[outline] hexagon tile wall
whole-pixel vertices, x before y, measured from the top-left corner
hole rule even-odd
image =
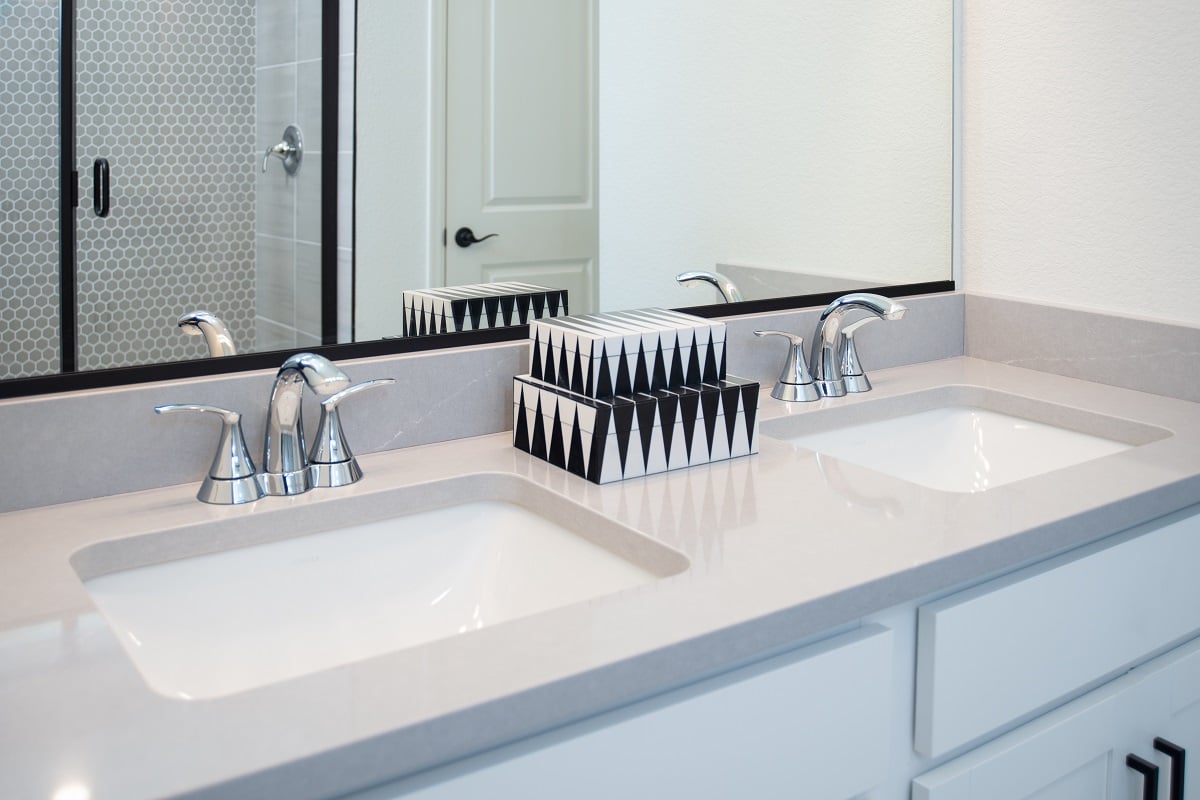
[[[0,107],[6,111],[0,118],[0,363],[0,380],[56,372],[60,369],[59,320],[58,126],[58,5],[37,0],[12,0],[0,4]]]
[[[198,307],[224,318],[240,350],[249,350],[255,339],[255,175],[261,156],[255,145],[255,0],[190,0],[184,3],[164,3],[159,0],[79,0],[77,15],[77,167],[81,175],[77,270],[79,369],[96,369],[203,356],[202,342],[179,334],[174,324],[179,314]],[[111,163],[111,215],[103,219],[91,212],[92,160],[103,157]],[[54,57],[54,42],[45,49]]]

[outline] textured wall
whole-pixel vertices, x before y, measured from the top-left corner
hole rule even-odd
[[[676,289],[672,277],[683,269],[711,269],[719,263],[867,277],[883,274],[898,282],[949,279],[951,258],[952,2],[939,0],[838,3],[782,1],[696,3],[692,0],[603,0],[599,7],[600,75],[599,123],[601,307],[680,306],[715,301],[713,290]]]
[[[445,49],[434,37],[446,35],[435,25],[434,0],[359,0],[357,52],[357,122],[360,135],[355,156],[362,167],[356,176],[355,273],[355,334],[358,341],[401,334],[400,296],[403,290],[441,284],[444,273],[442,248],[435,249],[430,230],[445,215],[434,205],[445,177],[434,173],[435,132],[443,126],[435,120],[443,104],[436,98],[433,59]]]
[[[1190,0],[1070,0],[1066,2],[964,0],[963,81],[963,270],[967,290],[1200,324],[1200,3]]]

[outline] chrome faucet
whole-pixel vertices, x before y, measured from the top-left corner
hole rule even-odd
[[[362,471],[345,438],[340,421],[339,403],[365,389],[396,383],[394,379],[386,378],[353,385],[343,371],[323,356],[306,352],[290,356],[278,370],[268,404],[264,439],[262,472],[257,472],[244,443],[239,413],[231,410],[198,404],[173,404],[155,407],[157,413],[188,411],[209,412],[220,416],[223,422],[222,433],[212,464],[197,496],[203,503],[236,504],[253,502],[263,496],[288,496],[301,494],[312,488],[346,486],[362,478]],[[318,435],[310,453],[306,452],[302,415],[302,401],[305,385],[323,399]]]
[[[177,325],[186,335],[202,335],[205,340],[210,357],[227,356],[237,355],[232,337],[226,325],[221,319],[207,311],[195,311],[183,315],[177,320]]]
[[[839,397],[851,392],[870,392],[871,385],[859,362],[853,334],[865,325],[878,319],[892,320],[901,318],[907,310],[906,306],[879,295],[864,293],[851,293],[835,299],[821,314],[812,343],[811,371],[804,357],[802,337],[782,331],[755,330],[755,336],[781,336],[789,340],[788,358],[772,393],[773,398],[790,402],[809,402],[825,397]],[[874,315],[842,328],[843,317],[849,312],[861,309]]]
[[[716,288],[721,294],[725,302],[742,302],[744,298],[740,290],[730,278],[720,273],[704,271],[690,271],[676,274],[676,281],[681,285],[697,281],[708,283]]]
[[[867,311],[881,319],[894,320],[902,318],[907,310],[906,306],[879,295],[866,293],[851,293],[835,299],[822,313],[819,319],[813,341],[810,361],[814,382],[822,397],[839,397],[848,394],[842,370],[846,341],[841,331],[842,321],[848,312],[859,309]]]
[[[289,357],[278,370],[267,409],[262,471],[258,475],[259,483],[265,495],[299,495],[311,488],[302,421],[302,398],[305,384],[321,397],[333,395],[349,386],[351,382],[345,373],[326,358],[312,353],[301,353]]]

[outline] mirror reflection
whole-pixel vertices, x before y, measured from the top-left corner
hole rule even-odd
[[[412,287],[517,280],[568,288],[572,313],[652,305],[676,307],[722,302],[721,283],[731,282],[746,300],[950,279],[952,146],[952,6],[947,2],[845,4],[775,0],[755,3],[615,0],[450,2],[441,19],[438,4],[398,6],[385,0],[359,0],[359,130],[390,130],[393,136],[358,140],[355,327],[358,336],[390,335],[396,327],[390,297]],[[691,271],[716,273],[729,281],[676,283],[675,275]],[[468,247],[455,244],[457,232],[470,234]],[[397,43],[391,31],[411,31]]]
[[[56,5],[39,0],[7,0],[0,7],[0,98],[10,122],[1,124],[0,312],[4,320],[0,379],[205,357],[207,336],[186,337],[176,325],[182,315],[203,310],[225,322],[237,353],[405,335],[404,291],[500,282],[567,291],[571,313],[647,306],[680,307],[722,302],[722,282],[674,280],[687,271],[719,274],[747,300],[950,279],[952,10],[951,0],[912,3],[767,0],[753,4],[672,0],[357,0],[251,0],[163,5],[149,0],[76,0],[75,139],[79,205],[74,211],[75,284],[60,286],[62,233]],[[322,11],[341,20],[336,106],[337,132],[321,129],[330,49],[321,47]],[[336,185],[329,185],[326,161],[336,162]]]

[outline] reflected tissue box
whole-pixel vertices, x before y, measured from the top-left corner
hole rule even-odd
[[[523,325],[540,318],[565,316],[568,312],[567,290],[518,282],[498,282],[416,290],[404,290],[402,294],[404,336],[418,336]]]

